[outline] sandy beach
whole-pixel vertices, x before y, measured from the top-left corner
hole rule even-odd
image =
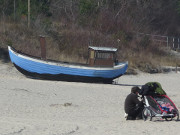
[[[141,73],[137,75],[125,75],[117,79],[116,80],[116,85],[108,84],[80,83],[73,82],[53,81],[30,79],[18,72],[12,64],[6,64],[0,63],[0,135],[133,135],[137,134],[141,135],[159,135],[180,134],[178,129],[179,121],[167,121],[163,120],[159,121],[155,120],[151,121],[135,120],[137,121],[126,121],[124,117],[124,100],[129,93],[132,86],[139,86],[151,81],[155,81],[160,82],[163,88],[176,105],[180,111],[180,73],[173,72],[164,74],[149,74]]]

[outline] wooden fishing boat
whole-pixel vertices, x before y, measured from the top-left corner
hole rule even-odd
[[[126,71],[128,67],[128,62],[123,62],[121,63],[117,62],[116,57],[117,48],[103,47],[97,47],[89,46],[89,57],[87,63],[88,64],[79,64],[63,62],[58,61],[48,60],[31,56],[21,53],[20,53],[13,48],[9,46],[8,45],[9,54],[11,61],[18,70],[22,73],[29,77],[41,79],[56,80],[82,82],[102,82],[109,83],[113,81],[113,79],[117,78],[124,74]]]

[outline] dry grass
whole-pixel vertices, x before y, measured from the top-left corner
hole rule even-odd
[[[117,47],[119,50],[118,59],[121,61],[129,61],[129,69],[139,69],[143,71],[147,72],[151,69],[160,67],[161,66],[173,66],[180,65],[180,60],[175,58],[175,57],[168,54],[160,48],[150,43],[146,45],[147,42],[141,39],[131,39],[129,42],[126,38],[128,34],[121,32],[113,34],[104,34],[100,31],[87,28],[83,28],[73,25],[66,27],[66,25],[62,23],[54,23],[51,28],[46,34],[47,35],[46,39],[47,57],[49,59],[72,62],[86,63],[88,48],[89,45],[96,46],[106,46]],[[19,23],[15,23],[10,21],[4,22],[1,21],[0,23],[4,25],[4,29],[1,24],[0,27],[0,44],[1,48],[6,48],[9,44],[18,50],[28,54],[40,57],[40,52],[39,33],[36,28],[28,29],[26,25]],[[117,39],[121,39],[119,43]]]

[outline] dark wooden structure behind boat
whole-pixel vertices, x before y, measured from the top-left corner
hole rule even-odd
[[[99,47],[89,46],[88,52],[89,56],[87,61],[87,65],[91,66],[104,67],[113,67],[117,61],[116,59],[116,55],[117,49],[112,47]],[[46,45],[45,36],[41,36],[40,34],[39,38],[40,36],[40,40],[41,54],[41,59],[46,60]]]
[[[89,66],[94,66],[109,67],[113,67],[115,64],[117,60],[116,59],[117,55],[116,54],[117,50],[116,48],[108,47],[99,47],[89,46],[89,51],[88,49],[89,57],[88,62]]]
[[[46,43],[45,36],[40,35],[39,37],[40,37],[39,41],[40,40],[41,54],[41,59],[46,60]]]

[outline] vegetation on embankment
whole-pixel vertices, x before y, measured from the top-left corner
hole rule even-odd
[[[57,60],[73,62],[80,62],[85,63],[87,58],[87,50],[89,45],[96,46],[102,46],[115,47],[119,49],[118,58],[121,61],[129,61],[129,71],[136,69],[147,72],[153,72],[160,71],[162,66],[180,66],[180,60],[169,53],[165,49],[161,47],[161,44],[153,42],[148,36],[137,36],[137,32],[164,35],[179,36],[180,31],[179,26],[180,20],[179,22],[180,14],[179,16],[180,7],[179,0],[170,1],[172,0],[163,1],[165,0],[154,1],[156,0],[149,1],[135,0],[79,0],[75,1],[71,0],[55,0],[51,1],[47,0],[31,0],[31,19],[29,29],[27,26],[27,1],[16,0],[15,7],[12,0],[2,0],[0,3],[1,14],[0,27],[0,48],[7,48],[8,45],[12,46],[18,50],[31,55],[40,56],[40,50],[39,35],[46,35],[47,58]],[[1,52],[0,59],[3,57]]]

